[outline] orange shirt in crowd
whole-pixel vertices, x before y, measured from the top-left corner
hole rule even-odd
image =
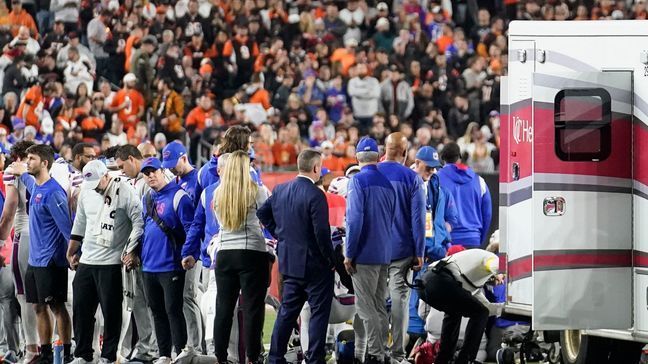
[[[447,48],[453,43],[453,39],[451,36],[443,35],[437,39],[437,44],[440,54],[444,54]]]
[[[145,102],[143,96],[139,91],[132,89],[121,89],[114,96],[111,106],[113,107],[117,107],[127,100],[130,100],[130,106],[123,109],[118,112],[118,118],[123,124],[125,130],[134,129],[136,124],[140,120],[128,121],[129,117],[133,116],[137,117],[139,109],[145,107]]]
[[[345,224],[345,218],[346,202],[345,198],[339,195],[327,192],[325,193],[329,210],[329,225],[332,227],[343,227]]]
[[[125,62],[124,66],[125,68],[125,72],[130,72],[131,64],[131,58],[133,50],[133,46],[136,41],[140,39],[140,37],[135,35],[130,35],[127,39],[125,45],[124,51],[125,55]]]
[[[43,98],[42,93],[41,86],[35,85],[28,89],[17,111],[16,116],[22,118],[24,117],[26,125],[30,125],[35,127],[38,131],[40,128],[40,120],[39,116],[42,112],[43,108]],[[26,106],[28,109],[25,116],[23,116]]]
[[[272,107],[270,101],[270,95],[268,91],[264,89],[259,89],[251,96],[248,102],[251,103],[257,103],[262,105],[264,109],[268,110]]]
[[[350,67],[356,63],[356,59],[354,54],[348,52],[346,48],[337,48],[333,53],[330,58],[332,62],[340,62],[342,66],[342,73],[344,76],[348,76],[348,72]]]
[[[104,120],[98,117],[94,116],[90,116],[86,117],[82,120],[81,125],[82,130],[87,131],[94,131],[103,129],[105,124]]]
[[[197,106],[190,111],[186,118],[186,126],[188,127],[194,125],[197,132],[202,132],[206,127],[206,120],[211,119],[214,112],[214,109],[205,110],[199,106]],[[210,122],[215,123],[215,119]]]
[[[269,144],[264,141],[260,141],[254,143],[255,158],[260,161],[263,165],[268,166],[274,165],[274,158],[272,148]]]
[[[31,15],[23,8],[18,14],[12,11],[8,14],[8,22],[11,26],[11,32],[13,37],[17,37],[20,26],[25,26],[29,28],[31,34],[34,39],[38,39],[39,33],[35,22]]]
[[[273,144],[272,149],[272,153],[274,157],[274,163],[276,166],[283,167],[292,165],[296,165],[297,161],[297,151],[295,145],[288,143],[282,143],[278,141]]]
[[[335,156],[324,157],[323,155],[322,163],[322,167],[325,167],[331,171],[340,172],[338,171],[343,171],[343,166],[342,166],[340,158],[339,158]]]

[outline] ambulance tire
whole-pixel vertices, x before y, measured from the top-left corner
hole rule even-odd
[[[566,330],[561,332],[561,341],[560,339],[562,363],[565,364],[602,364],[613,363],[608,360],[610,353],[610,341],[607,339],[580,334],[578,330]]]

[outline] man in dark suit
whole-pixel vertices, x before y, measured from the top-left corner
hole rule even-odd
[[[328,208],[325,194],[314,184],[321,178],[322,153],[307,148],[298,155],[298,166],[299,174],[295,180],[278,186],[274,190],[272,195],[257,212],[258,219],[278,240],[279,271],[283,276],[283,297],[273,331],[269,356],[269,364],[286,364],[285,356],[290,336],[303,305],[307,300],[311,309],[311,316],[309,328],[309,349],[307,353],[307,363],[320,364],[325,363],[325,348],[326,334],[333,296],[334,276],[334,253],[331,240],[331,232],[328,220]]]

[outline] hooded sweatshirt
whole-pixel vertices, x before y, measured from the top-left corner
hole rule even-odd
[[[452,232],[453,243],[461,245],[467,248],[473,248],[480,247],[483,242],[485,242],[492,218],[492,207],[489,189],[483,179],[479,176],[475,174],[473,170],[462,164],[448,164],[438,172],[438,174],[441,184],[453,197],[457,211],[457,221]]]
[[[144,236],[142,248],[142,264],[144,272],[154,273],[178,271],[182,270],[181,263],[182,258],[192,255],[197,260],[199,256],[199,246],[190,246],[186,239],[186,233],[190,228],[194,214],[193,204],[189,196],[174,182],[170,182],[159,191],[150,190],[153,202],[159,217],[173,232],[175,241],[171,240],[160,228],[152,218],[147,215],[146,196],[142,198],[144,225]]]

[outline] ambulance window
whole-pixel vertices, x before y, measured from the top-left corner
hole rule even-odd
[[[555,150],[558,157],[564,161],[601,161],[609,157],[611,150],[611,99],[609,93],[600,87],[591,89],[565,89],[557,93],[554,104]]]

